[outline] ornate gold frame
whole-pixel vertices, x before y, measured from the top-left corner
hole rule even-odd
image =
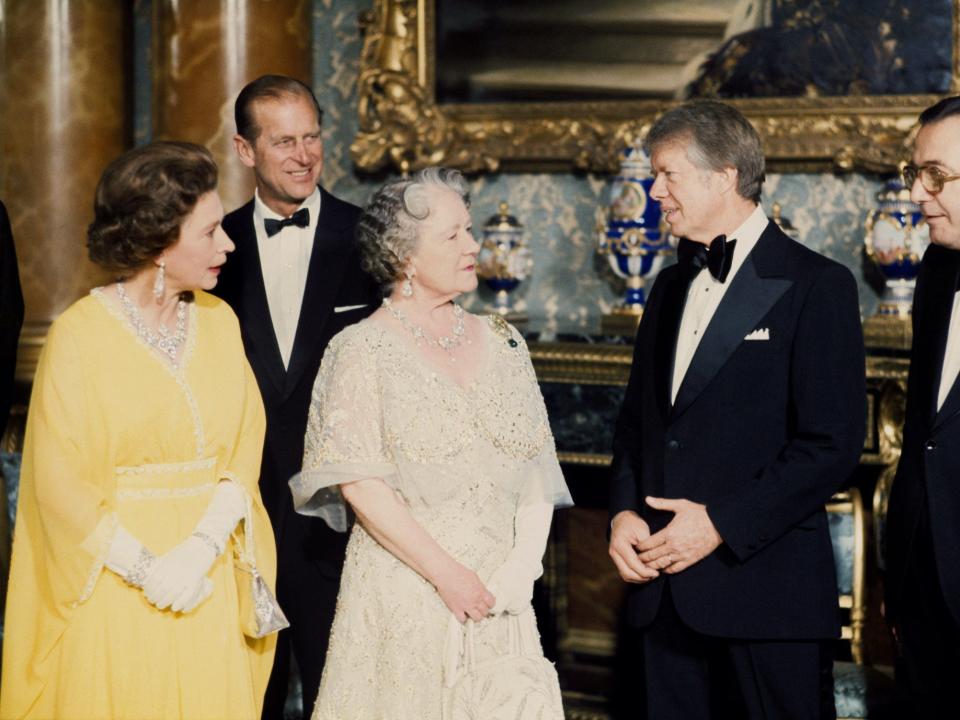
[[[435,28],[435,0],[375,0],[373,9],[360,15],[364,36],[359,79],[359,130],[350,151],[359,170],[373,171],[389,166],[402,171],[439,163],[473,172],[515,169],[612,171],[617,165],[617,154],[627,141],[646,131],[654,118],[672,103],[644,101],[512,104],[508,105],[464,104],[437,105],[434,95]],[[730,101],[744,112],[760,132],[771,169],[784,171],[849,170],[891,171],[903,156],[918,114],[937,99],[932,95],[818,97],[814,98],[768,98]],[[960,44],[960,0],[954,0],[953,48]],[[960,89],[960,53],[954,52],[952,89]]]

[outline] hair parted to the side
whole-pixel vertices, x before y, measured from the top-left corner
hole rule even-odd
[[[96,189],[94,204],[94,220],[87,228],[87,247],[91,261],[121,277],[128,277],[143,268],[177,240],[183,222],[203,195],[216,189],[218,170],[210,152],[202,146],[184,142],[165,141],[154,143],[129,150],[112,161],[103,172]]]
[[[256,142],[261,130],[253,116],[253,108],[256,102],[264,100],[281,100],[298,97],[308,100],[316,110],[318,124],[322,125],[323,112],[311,88],[299,80],[288,76],[278,75],[264,75],[247,84],[240,92],[235,103],[234,113],[237,132],[252,145]]]
[[[362,255],[363,266],[380,284],[385,296],[390,294],[394,283],[402,279],[405,265],[415,248],[418,237],[418,227],[431,213],[429,190],[431,186],[445,187],[457,193],[469,209],[469,185],[459,171],[440,167],[426,167],[409,177],[389,182],[376,191],[361,213],[356,232]]]
[[[919,117],[919,122],[921,126],[926,126],[953,116],[960,115],[960,95],[946,97],[924,110]]]
[[[644,149],[649,156],[660,146],[677,141],[689,141],[687,156],[691,163],[705,170],[720,171],[730,166],[738,171],[738,194],[759,204],[765,175],[765,161],[759,135],[747,119],[733,106],[714,100],[694,100],[669,110],[654,122],[644,141]]]

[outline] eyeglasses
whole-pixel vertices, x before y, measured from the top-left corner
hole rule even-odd
[[[926,191],[933,195],[940,193],[946,183],[960,178],[960,175],[946,175],[938,167],[929,165],[919,166],[904,163],[901,167],[901,174],[906,188],[911,189],[918,178]]]

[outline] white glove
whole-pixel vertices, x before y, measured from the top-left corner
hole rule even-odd
[[[228,538],[245,512],[245,500],[241,489],[229,480],[218,484],[210,504],[191,535],[160,558],[143,587],[146,599],[160,609],[170,608],[176,612],[190,612],[211,594],[213,589],[212,582],[206,576],[217,557],[224,552]]]
[[[223,553],[230,536],[240,520],[245,516],[246,508],[246,502],[243,490],[235,482],[227,480],[218,484],[210,503],[194,530],[194,534],[200,537],[216,548],[217,556]]]
[[[139,589],[143,588],[159,564],[159,559],[136,538],[122,526],[118,526],[108,549],[108,555],[105,561],[106,567],[120,576],[129,584]],[[196,596],[189,599],[189,608],[183,609],[186,611],[196,606],[212,593],[213,585],[211,581],[205,578]]]
[[[137,588],[142,588],[147,579],[155,568],[158,561],[157,557],[121,525],[118,525],[109,546],[105,563],[106,567],[118,575],[129,584]]]
[[[501,566],[493,572],[487,584],[489,590],[497,599],[489,614],[494,615],[502,613],[519,614],[531,606],[534,582],[543,574],[542,560],[545,551],[553,513],[553,505],[542,501],[519,506],[515,520],[515,533],[514,546]]]
[[[195,607],[202,595],[203,581],[210,582],[206,575],[218,555],[211,546],[198,537],[192,535],[162,556],[143,587],[147,600],[162,610],[169,607],[176,612],[187,612]]]

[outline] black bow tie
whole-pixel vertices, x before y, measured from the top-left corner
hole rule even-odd
[[[309,226],[309,212],[308,208],[301,208],[289,217],[279,220],[268,218],[264,220],[265,229],[268,237],[271,237],[287,226],[295,226],[303,228]]]
[[[725,235],[720,235],[713,240],[709,246],[684,238],[680,238],[677,249],[678,262],[692,280],[704,267],[708,268],[712,276],[721,283],[725,282],[732,263],[736,240],[727,241]]]

